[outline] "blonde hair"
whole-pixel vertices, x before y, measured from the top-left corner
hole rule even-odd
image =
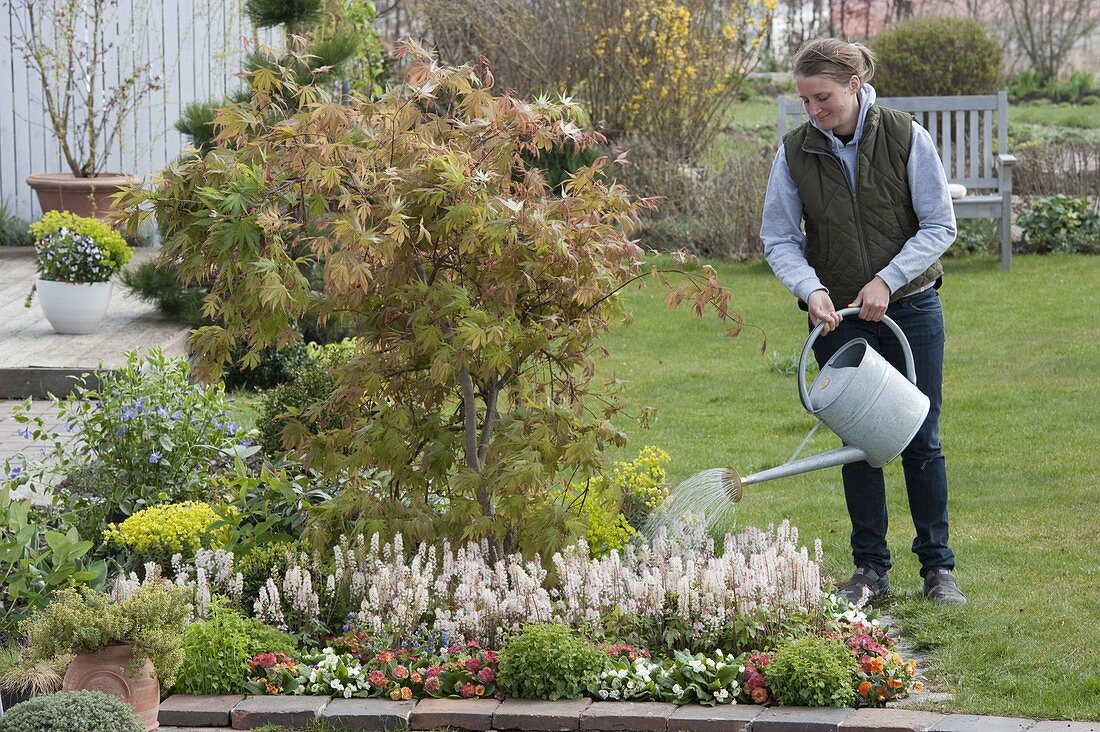
[[[807,42],[798,52],[792,61],[792,71],[794,75],[804,77],[823,76],[843,85],[848,83],[852,76],[857,76],[862,84],[871,80],[875,72],[875,57],[868,48],[858,43],[851,43],[835,38],[823,38]]]

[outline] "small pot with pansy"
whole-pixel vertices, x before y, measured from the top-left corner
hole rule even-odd
[[[47,320],[56,332],[66,334],[83,334],[92,332],[101,321],[108,307],[112,290],[112,277],[122,269],[134,253],[120,233],[94,218],[80,217],[70,212],[48,212],[29,228],[35,237],[37,280],[24,304],[29,307],[36,291]]]

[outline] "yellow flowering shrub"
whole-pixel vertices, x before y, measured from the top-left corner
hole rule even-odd
[[[624,0],[625,9],[619,17],[601,11],[594,14],[596,21],[592,48],[597,64],[576,93],[590,103],[593,119],[604,119],[610,139],[624,136],[644,139],[665,149],[669,157],[694,162],[701,151],[706,149],[728,120],[727,114],[744,78],[758,60],[760,40],[768,30],[776,0],[738,0],[716,3],[705,0]],[[586,0],[593,7],[605,5],[609,0]]]
[[[497,83],[526,95],[557,92],[576,95],[610,140],[641,139],[665,150],[669,159],[695,163],[701,151],[707,150],[729,120],[729,112],[745,76],[756,66],[776,7],[776,0],[580,0],[563,4],[557,0],[527,0],[521,3],[486,3],[481,0],[418,0],[417,7],[430,27],[443,58],[467,58],[483,53],[492,64]]]
[[[616,461],[606,478],[597,476],[584,484],[573,484],[571,491],[573,510],[587,523],[586,538],[593,556],[602,556],[614,549],[621,549],[638,533],[652,509],[668,495],[670,488],[667,484],[666,466],[671,460],[666,451],[654,446],[645,446],[631,462]]]
[[[179,553],[190,559],[201,548],[209,548],[216,535],[213,526],[220,517],[208,503],[186,501],[185,502],[152,506],[135,513],[120,524],[110,523],[104,533],[105,542],[124,550],[133,556],[138,562],[151,561],[167,564],[173,554]]]

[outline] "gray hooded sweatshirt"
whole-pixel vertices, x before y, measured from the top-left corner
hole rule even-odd
[[[928,132],[914,121],[910,153],[907,165],[908,180],[914,209],[919,221],[919,229],[887,266],[877,273],[886,283],[892,293],[922,273],[944,253],[956,237],[957,229],[946,177],[938,152]],[[765,258],[778,278],[795,296],[805,302],[814,290],[826,289],[804,255],[806,239],[803,229],[803,206],[790,172],[781,143],[774,159],[765,199],[760,237],[763,241]],[[867,111],[877,98],[876,91],[868,84],[864,84],[859,92],[860,104],[859,118],[853,139],[845,145],[830,131],[822,130],[843,169],[853,192],[856,184],[856,157]],[[836,308],[846,307],[849,303],[833,303]]]

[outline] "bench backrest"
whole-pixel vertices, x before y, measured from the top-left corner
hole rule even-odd
[[[1007,153],[1007,93],[1003,91],[996,94],[984,95],[928,97],[886,97],[877,99],[878,105],[912,113],[918,123],[928,131],[940,152],[940,156],[949,181],[963,185],[970,189],[995,189],[999,187],[994,160],[996,153]],[[787,132],[806,121],[807,117],[801,100],[781,96],[778,105],[778,131],[780,141]]]

